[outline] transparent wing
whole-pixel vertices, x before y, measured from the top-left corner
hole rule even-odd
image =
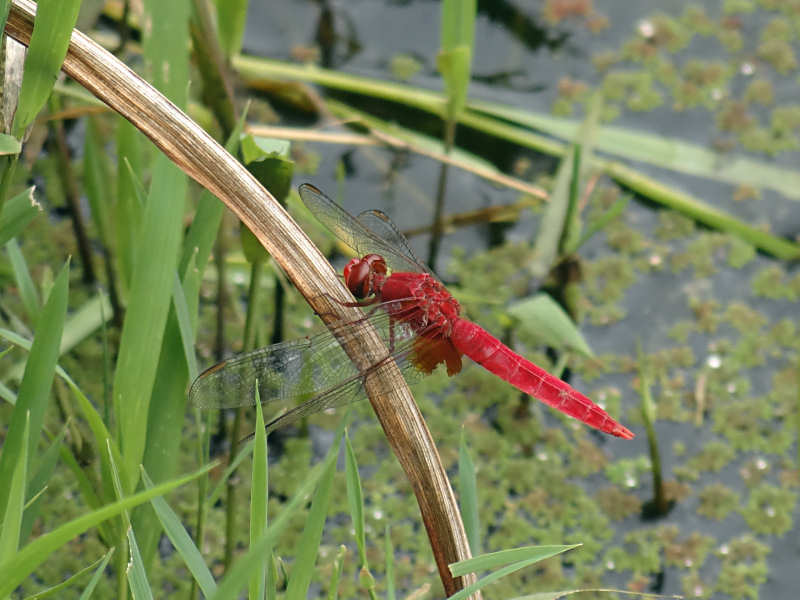
[[[413,255],[406,239],[386,215],[380,211],[367,211],[355,218],[313,185],[304,182],[298,189],[304,203],[320,222],[361,256],[372,253],[380,255],[384,258],[393,271],[430,273],[428,269]]]
[[[240,355],[209,368],[194,381],[189,392],[190,401],[204,408],[222,408],[254,404],[256,381],[262,405],[273,411],[265,416],[272,419],[266,427],[271,430],[308,415],[364,398],[363,382],[368,374],[393,359],[409,381],[413,381],[425,375],[414,366],[411,355],[419,350],[420,342],[413,342],[418,337],[410,325],[389,316],[385,309],[393,303],[384,303],[378,311],[372,311],[361,320],[340,324],[325,332],[311,337],[277,344]],[[362,335],[359,331],[362,321],[369,321],[386,344],[388,353],[360,372],[343,350],[340,342]],[[397,382],[386,382],[387,387],[394,388]],[[289,409],[281,414],[281,409]]]

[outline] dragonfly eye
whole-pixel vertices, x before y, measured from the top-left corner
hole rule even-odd
[[[362,299],[370,294],[371,266],[368,262],[362,259],[352,259],[345,267],[343,272],[345,283],[353,295],[358,299]]]

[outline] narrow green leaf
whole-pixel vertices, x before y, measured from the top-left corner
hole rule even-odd
[[[594,356],[585,339],[567,314],[548,294],[540,293],[509,305],[507,313],[516,319],[516,327],[535,337],[544,343],[555,348],[565,348],[573,350],[589,357]]]
[[[40,436],[49,399],[67,307],[69,262],[67,262],[58,275],[36,325],[36,332],[20,386],[17,401],[11,416],[0,460],[0,515],[5,513],[8,500],[9,487],[16,462],[22,454],[22,438],[25,425],[29,419],[29,434],[26,453],[28,459],[33,456]]]
[[[147,577],[142,558],[135,536],[133,528],[129,526],[127,532],[128,545],[130,550],[130,559],[128,563],[126,573],[133,600],[152,600],[153,596]]]
[[[84,144],[83,169],[83,177],[84,189],[91,208],[91,216],[104,246],[110,251],[112,255],[116,254],[116,236],[113,231],[112,224],[111,206],[108,200],[108,191],[111,187],[110,169],[104,146],[105,142],[97,128],[95,119],[89,118]]]
[[[52,441],[48,448],[41,456],[37,464],[32,465],[33,474],[27,486],[28,507],[26,507],[21,528],[20,539],[22,543],[26,542],[32,530],[34,522],[38,515],[42,497],[42,493],[46,488],[55,470],[62,447],[63,440],[69,429],[70,423],[66,422],[62,427],[59,433]]]
[[[449,597],[449,600],[459,600],[467,597],[486,586],[510,574],[558,554],[576,547],[580,544],[569,546],[553,546],[531,547],[492,553],[496,555],[510,553],[506,556],[510,556],[519,551],[521,556],[527,554],[529,558],[520,560],[498,570],[482,578]],[[450,565],[451,572],[456,576],[493,567],[484,567],[484,559],[494,555],[484,555],[478,557]],[[501,561],[495,564],[504,564],[504,557]],[[485,562],[489,564],[495,561],[492,559]]]
[[[117,176],[116,199],[113,215],[116,238],[116,252],[115,257],[118,267],[120,285],[126,298],[132,280],[143,210],[143,205],[139,202],[137,188],[138,184],[137,173],[144,173],[143,156],[143,136],[128,120],[120,118],[117,122],[116,138],[117,152],[117,161],[116,170]]]
[[[391,538],[389,525],[387,524],[385,528],[385,570],[386,592],[386,600],[395,600],[396,596],[395,581],[394,558],[394,547]]]
[[[458,477],[460,508],[472,555],[480,554],[481,540],[478,508],[477,485],[476,480],[475,467],[469,452],[463,427],[460,438]]]
[[[203,594],[207,597],[211,596],[216,588],[216,583],[205,563],[202,555],[187,532],[180,518],[162,496],[151,499],[151,504],[167,536],[198,584]],[[142,480],[146,489],[150,489],[155,486],[147,474],[143,469],[142,474]]]
[[[224,51],[227,57],[231,57],[240,52],[246,21],[248,2],[247,0],[216,0],[217,14],[217,20],[220,44]]]
[[[21,144],[20,140],[13,136],[5,133],[0,133],[0,155],[15,155],[21,153]]]
[[[356,457],[348,436],[345,434],[346,484],[348,503],[355,532],[356,543],[358,548],[360,561],[362,568],[367,566],[363,498],[362,490]]]
[[[182,344],[184,357],[186,362],[190,381],[194,380],[198,374],[198,370],[196,358],[194,350],[194,329],[192,325],[192,319],[183,287],[176,271],[173,283],[173,306]]]
[[[268,489],[268,460],[265,428],[258,386],[256,384],[255,389],[256,419],[253,449],[253,458],[251,484],[250,523],[250,543],[252,547],[265,534],[267,527]],[[264,561],[261,569],[257,569],[252,572],[249,581],[249,600],[260,600],[265,597],[266,571],[272,551],[271,547],[264,554]]]
[[[33,186],[24,191],[3,203],[0,213],[0,244],[4,244],[15,236],[19,235],[36,216],[41,213],[41,207],[35,199],[33,193],[35,188]]]
[[[83,515],[38,538],[23,548],[8,560],[0,563],[0,572],[5,573],[6,577],[0,580],[0,597],[6,597],[58,549],[78,535],[106,520],[112,518],[129,509],[195,479],[214,468],[216,464],[212,463],[193,473],[156,486],[152,489],[143,491]]]
[[[115,549],[111,548],[104,556],[95,571],[91,579],[82,593],[79,600],[89,600],[101,578],[104,575],[105,569],[113,555]]]
[[[308,597],[310,585],[329,507],[331,492],[336,471],[336,461],[339,451],[341,435],[335,437],[326,459],[323,474],[315,491],[302,534],[294,553],[295,560],[291,571],[286,594],[287,600],[302,600]]]
[[[550,199],[540,223],[534,246],[534,256],[528,267],[529,272],[537,279],[545,278],[554,264],[558,255],[559,242],[561,238],[568,209],[570,180],[573,169],[573,154],[569,153],[566,157],[562,159],[555,176],[553,188],[550,195]]]
[[[39,315],[41,306],[39,296],[24,257],[15,238],[13,238],[6,243],[6,251],[13,270],[16,283],[24,307],[31,322],[35,323]]]
[[[516,564],[522,561],[530,561],[537,562],[576,548],[582,544],[574,544],[570,545],[553,545],[527,546],[485,554],[451,564],[450,571],[455,577],[475,572],[497,568],[505,565]]]
[[[25,62],[18,107],[14,118],[13,133],[19,138],[45,104],[55,82],[68,48],[70,37],[80,9],[81,0],[47,0],[38,2],[37,13]]]
[[[244,555],[239,557],[220,583],[216,592],[207,600],[236,600],[240,591],[249,580],[250,575],[254,572],[258,572],[262,568],[264,557],[276,543],[279,537],[297,511],[306,503],[310,493],[322,475],[324,466],[320,463],[314,467],[298,487],[296,493],[289,502],[285,504],[283,510],[271,524],[262,538],[252,545]]]
[[[128,307],[120,341],[120,346],[113,386],[114,408],[118,423],[125,469],[131,477],[138,477],[138,465],[142,462],[147,434],[148,414],[168,312],[172,297],[172,282],[177,266],[178,246],[182,229],[183,201],[186,185],[185,175],[162,154],[156,160],[151,191],[145,210],[142,226],[142,239],[159,241],[140,245],[133,276]],[[125,490],[134,488],[135,481],[125,481]]]
[[[8,487],[6,509],[2,516],[0,531],[0,564],[8,560],[16,554],[19,546],[21,529],[24,511],[28,461],[28,445],[30,429],[30,412],[28,412],[24,423],[18,459],[13,469]]]
[[[56,595],[60,598],[67,594],[66,590],[71,588],[86,574],[93,570],[96,572],[87,585],[87,589],[93,590],[99,580],[98,577],[98,569],[103,569],[115,550],[111,549],[102,557],[77,572],[60,583],[38,592],[30,596],[27,596],[25,600],[42,600]],[[88,597],[85,590],[81,598]]]

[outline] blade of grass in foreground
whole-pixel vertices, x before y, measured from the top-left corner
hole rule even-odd
[[[483,555],[466,560],[451,564],[450,569],[454,576],[459,576],[469,573],[494,568],[500,565],[507,565],[480,579],[475,583],[467,586],[455,594],[449,597],[449,600],[459,600],[467,597],[474,592],[503,577],[526,567],[579,546],[580,544],[573,545],[553,546],[532,546],[502,551]]]
[[[459,494],[459,503],[471,552],[474,555],[480,554],[481,541],[478,508],[477,488],[474,463],[471,457],[467,444],[465,432],[462,426],[459,448],[458,482]]]
[[[6,597],[57,550],[74,538],[90,528],[127,510],[195,479],[214,468],[216,464],[212,463],[193,473],[159,485],[153,488],[130,496],[79,517],[38,538],[23,548],[8,560],[0,563],[0,572],[7,574],[0,581],[0,597]]]
[[[216,589],[216,582],[204,561],[201,553],[189,535],[180,519],[163,497],[156,497],[151,500],[152,505],[165,533],[191,573],[205,596],[210,597]],[[151,489],[155,486],[143,468],[142,473],[142,480],[146,489]]]
[[[220,583],[216,592],[207,600],[236,600],[239,596],[239,592],[247,583],[251,574],[260,570],[263,564],[265,555],[275,544],[281,534],[297,511],[304,506],[312,489],[317,483],[323,473],[325,463],[320,463],[313,468],[302,483],[298,486],[297,491],[278,516],[267,529],[265,534],[243,555],[239,557]]]
[[[267,529],[268,511],[268,451],[258,382],[255,387],[256,422],[253,443],[253,453],[251,483],[250,523],[250,546],[254,545],[265,533]],[[264,560],[260,569],[254,569],[251,573],[249,581],[249,600],[261,600],[265,597],[267,580],[267,571],[272,553],[272,547],[264,551]]]
[[[0,563],[10,559],[17,551],[20,539],[20,532],[22,524],[25,500],[28,460],[27,456],[29,431],[30,413],[27,411],[20,447],[19,457],[11,474],[9,485],[7,506],[2,521],[2,528],[0,528]]]
[[[294,554],[294,565],[290,573],[286,596],[287,600],[302,600],[308,597],[309,588],[316,562],[316,556],[319,550],[323,530],[329,507],[331,491],[336,470],[336,460],[338,456],[344,423],[343,419],[326,458],[322,477],[315,490],[308,516],[302,533]]]
[[[29,419],[29,436],[27,440],[26,460],[31,460],[38,444],[50,395],[67,307],[69,262],[67,261],[57,277],[36,325],[36,332],[26,364],[17,400],[8,425],[8,431],[0,458],[0,515],[5,515],[12,476],[16,464],[22,454],[22,436]]]

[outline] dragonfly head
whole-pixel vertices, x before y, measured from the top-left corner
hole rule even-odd
[[[379,292],[388,272],[385,260],[378,254],[368,254],[361,258],[354,258],[345,266],[343,272],[345,283],[353,295],[360,300]]]

